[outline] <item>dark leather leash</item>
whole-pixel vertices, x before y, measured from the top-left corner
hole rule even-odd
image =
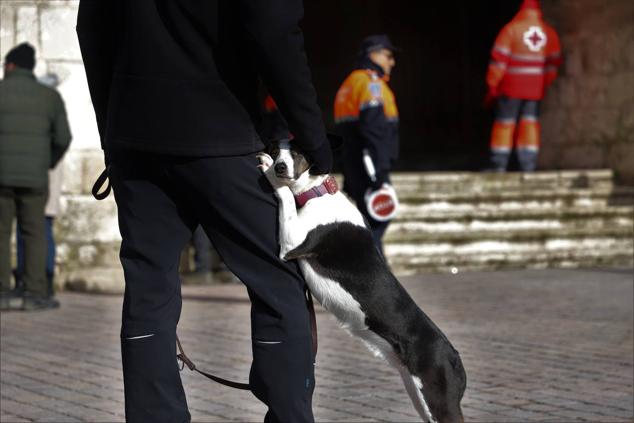
[[[200,370],[195,365],[192,360],[188,358],[183,349],[177,334],[176,336],[176,341],[178,350],[177,359],[181,361],[184,365],[181,367],[181,371],[185,365],[191,370],[196,371],[211,380],[223,385],[233,388],[243,390],[251,390],[250,384],[231,381],[214,375]],[[306,302],[309,312],[310,322],[311,328],[312,346],[313,360],[315,360],[318,348],[316,319],[313,300],[310,291],[306,288]]]
[[[197,369],[195,364],[187,357],[182,348],[178,335],[176,335],[176,340],[179,353],[176,357],[187,366],[190,370],[194,370],[206,377],[216,382],[229,387],[242,390],[249,390],[251,389],[249,384],[230,381],[216,376]]]

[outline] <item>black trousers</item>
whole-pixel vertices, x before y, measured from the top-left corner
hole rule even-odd
[[[131,422],[185,422],[191,420],[176,361],[175,333],[181,310],[181,300],[178,267],[181,251],[200,222],[225,264],[246,284],[252,304],[251,315],[253,360],[249,379],[254,395],[269,407],[264,421],[277,422],[313,422],[311,399],[314,388],[314,373],[309,316],[305,299],[305,284],[294,262],[284,263],[279,258],[277,203],[270,186],[257,167],[258,162],[254,155],[230,157],[180,158],[121,150],[112,152],[110,175],[117,203],[122,241],[120,256],[126,280],[122,319],[121,341],[124,379],[126,419]]]

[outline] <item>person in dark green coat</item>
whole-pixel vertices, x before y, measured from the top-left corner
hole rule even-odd
[[[25,290],[22,306],[25,310],[52,308],[58,307],[59,303],[48,294],[46,280],[46,247],[44,209],[48,194],[48,170],[54,167],[64,154],[70,144],[71,136],[63,101],[58,92],[37,82],[33,72],[35,65],[35,49],[26,42],[17,46],[6,55],[4,65],[5,77],[0,82],[0,309],[10,308],[10,279],[11,275],[10,242],[13,220],[16,216],[24,235],[25,251],[25,268],[23,278]]]

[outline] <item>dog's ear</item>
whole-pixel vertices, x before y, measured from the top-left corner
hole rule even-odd
[[[331,133],[327,133],[327,137],[330,143],[331,147],[332,150],[335,151],[342,147],[344,142],[344,141],[343,137],[336,134]]]
[[[265,148],[264,150],[267,154],[271,155],[270,154],[273,149],[277,144],[277,142],[273,140],[268,140],[269,141],[265,144]]]

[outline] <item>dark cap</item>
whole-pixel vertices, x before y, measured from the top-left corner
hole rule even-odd
[[[388,36],[384,34],[378,34],[369,36],[364,39],[361,45],[360,51],[361,55],[368,55],[370,52],[382,49],[386,49],[392,51],[401,51],[398,47],[394,46]]]
[[[23,68],[30,70],[33,70],[35,66],[35,49],[29,44],[25,42],[18,45],[9,51],[5,57],[5,64],[12,63],[17,66]]]

